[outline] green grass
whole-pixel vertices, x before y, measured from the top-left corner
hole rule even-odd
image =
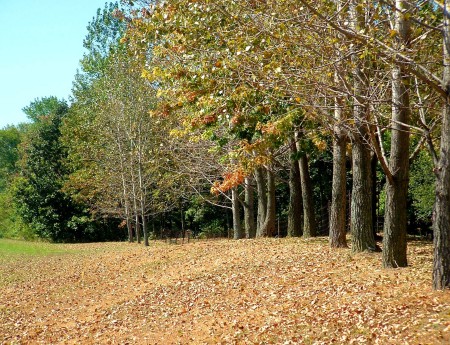
[[[0,256],[13,256],[17,255],[34,256],[47,256],[49,255],[66,253],[67,251],[62,248],[58,245],[49,243],[41,242],[30,242],[18,240],[4,239],[0,239]]]

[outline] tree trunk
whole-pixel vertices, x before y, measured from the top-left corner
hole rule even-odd
[[[345,118],[343,110],[344,108],[344,101],[342,95],[337,95],[334,100],[335,105],[334,114],[334,118],[336,122],[334,126],[333,145],[333,165],[332,188],[332,194],[330,211],[329,236],[330,247],[335,248],[347,248],[346,236],[347,228],[347,201],[346,197],[347,192],[346,183],[346,154],[347,136],[342,127],[342,123]],[[335,0],[336,8],[338,14],[336,19],[341,23],[343,18],[342,11],[342,4],[340,0]],[[341,82],[339,76],[339,70],[341,66],[337,64],[338,68],[335,73],[335,83],[339,85]],[[335,57],[340,60],[344,57],[339,51]]]
[[[253,179],[250,177],[246,177],[245,182],[245,189],[244,212],[244,223],[246,235],[247,238],[255,238],[256,236],[255,218],[254,209],[254,196]]]
[[[129,242],[131,243],[133,242],[133,238],[132,223],[128,214],[126,217],[126,222],[128,233]]]
[[[147,225],[147,218],[146,216],[142,216],[142,224],[144,239],[144,244],[145,246],[149,246],[149,239]]]
[[[136,209],[135,222],[135,230],[137,242],[138,243],[140,244],[141,242],[140,231],[140,227],[139,216],[137,211]]]
[[[333,139],[333,166],[332,189],[332,195],[330,217],[330,231],[329,236],[330,246],[336,248],[342,247],[347,248],[346,235],[346,219],[347,215],[346,206],[346,152],[347,139],[346,136],[342,131],[338,122],[338,123],[335,127]],[[335,117],[337,121],[342,120],[342,102],[338,99],[336,102]]]
[[[313,192],[312,183],[309,172],[308,162],[308,158],[306,154],[303,154],[299,160],[299,166],[301,182],[301,186],[303,206],[303,218],[304,222],[303,229],[303,237],[307,238],[310,237],[315,237],[317,233],[317,228],[314,210]]]
[[[240,216],[240,205],[237,187],[233,187],[231,191],[232,193],[232,202],[233,224],[233,237],[235,240],[244,238],[244,233],[242,227]]]
[[[407,245],[406,241],[407,227],[407,198],[409,174],[409,128],[401,124],[409,124],[410,112],[409,89],[409,77],[406,71],[397,64],[392,68],[392,122],[390,159],[389,164],[389,169],[392,175],[392,180],[387,182],[386,191],[386,196],[385,217],[383,235],[383,267],[387,268],[396,267],[403,267],[407,266]],[[398,33],[398,46],[404,46],[399,49],[406,49],[409,44],[410,31],[409,22],[403,14],[396,10],[395,17],[395,28]],[[396,7],[401,10],[407,10],[408,6],[406,0],[396,0]]]
[[[265,167],[260,167],[255,170],[255,177],[257,185],[258,204],[257,217],[257,232],[256,236],[259,237],[263,236],[262,233],[262,226],[266,218],[267,208],[267,190],[265,178]]]
[[[180,216],[181,228],[182,240],[184,244],[184,241],[186,233],[185,228],[185,223],[184,214],[183,205],[181,201],[180,204]]]
[[[436,168],[437,181],[436,179],[436,195],[433,227],[434,229],[434,251],[432,280],[434,289],[442,290],[450,287],[450,26],[450,19],[448,16],[450,9],[450,4],[444,0],[443,52],[443,63],[444,67],[443,76],[443,87],[446,91],[446,97],[443,112],[443,116],[440,149],[440,155],[438,165]]]
[[[275,234],[276,226],[276,211],[275,188],[275,177],[274,172],[268,169],[267,172],[267,209],[266,216],[264,222],[261,227],[261,231],[260,236],[267,237],[273,236]]]
[[[295,138],[293,138],[290,144],[291,154],[290,167],[289,184],[290,194],[288,214],[288,224],[287,235],[290,237],[296,237],[301,236],[302,232],[302,196],[299,165],[297,157],[297,149],[295,141]]]
[[[351,214],[352,251],[357,252],[376,250],[376,245],[373,233],[372,210],[371,155],[369,148],[367,144],[369,141],[369,135],[367,123],[369,122],[369,109],[365,102],[361,97],[367,92],[367,79],[364,73],[364,68],[363,61],[355,54],[352,59],[354,64],[353,77],[354,81],[353,114],[355,122],[356,132],[354,136],[354,140],[352,152],[352,166],[353,180],[352,189]],[[350,12],[350,20],[355,31],[363,30],[365,26],[365,20],[364,15],[357,10],[358,1],[352,1]],[[355,47],[355,52],[358,48],[359,47]]]
[[[376,251],[376,245],[373,233],[372,210],[372,204],[371,195],[372,191],[370,161],[370,153],[361,139],[354,143],[352,158],[353,172],[352,196],[351,203],[351,222],[352,244],[352,251],[356,252],[371,251]]]
[[[378,236],[377,231],[377,216],[378,218],[377,209],[377,203],[378,199],[377,188],[377,170],[378,158],[376,154],[372,155],[371,163],[372,185],[372,210],[373,234],[376,241]]]

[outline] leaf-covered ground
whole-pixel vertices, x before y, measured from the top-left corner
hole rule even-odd
[[[43,255],[35,255],[0,252],[0,343],[10,344],[98,344],[353,344],[450,344],[450,292],[434,292],[430,289],[431,247],[429,243],[411,242],[409,246],[410,268],[383,271],[380,267],[380,254],[353,254],[348,250],[330,250],[325,238],[311,240],[291,239],[274,239],[231,241],[225,240],[196,242],[182,245],[153,242],[148,249],[136,244],[120,243],[57,245]]]

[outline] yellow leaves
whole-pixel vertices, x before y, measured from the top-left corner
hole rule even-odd
[[[313,144],[317,147],[317,149],[321,151],[325,151],[327,149],[327,145],[326,141],[317,137],[314,137],[312,140]]]
[[[141,77],[145,79],[150,80],[152,75],[148,70],[144,69],[143,69],[141,73]]]
[[[389,32],[389,36],[392,38],[396,37],[398,35],[398,31],[397,31],[393,29],[392,28]]]

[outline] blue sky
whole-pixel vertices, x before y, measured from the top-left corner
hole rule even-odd
[[[27,121],[26,115],[20,110],[36,98],[51,96],[67,99],[71,92],[72,84],[80,60],[84,53],[83,40],[87,33],[86,27],[95,15],[98,8],[103,8],[106,0],[73,0],[69,1],[53,0],[0,0],[0,129],[9,124],[16,124]]]

